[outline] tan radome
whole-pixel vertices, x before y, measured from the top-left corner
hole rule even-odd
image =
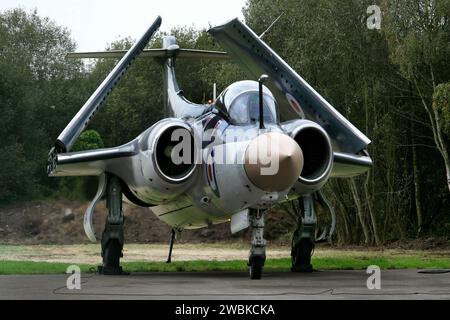
[[[304,162],[303,154],[301,149],[295,140],[285,134],[270,132],[260,135],[252,141],[251,141],[246,150],[244,167],[248,177],[253,184],[264,191],[273,192],[280,192],[292,187],[299,177],[302,171]],[[279,170],[270,171],[271,166]],[[278,161],[278,168],[275,162]]]

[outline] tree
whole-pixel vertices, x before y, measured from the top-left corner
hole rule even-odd
[[[426,232],[439,227],[438,219],[448,210],[448,202],[441,197],[441,184],[435,184],[436,177],[443,172],[435,169],[437,163],[435,144],[430,144],[427,116],[417,95],[412,93],[412,82],[406,78],[395,58],[396,48],[391,41],[402,37],[412,29],[407,21],[418,9],[413,1],[396,1],[383,3],[381,31],[367,29],[367,9],[374,1],[342,1],[322,0],[316,1],[298,0],[256,1],[249,0],[244,11],[246,22],[258,33],[263,32],[280,14],[284,13],[264,39],[277,52],[334,106],[372,140],[369,151],[375,163],[370,173],[350,181],[331,180],[325,191],[336,205],[338,218],[344,224],[342,229],[338,223],[338,238],[358,242],[377,242],[417,235],[418,231]],[[443,32],[431,39],[432,53],[436,79],[440,79],[438,83],[445,81],[445,75],[449,75],[448,50],[448,41]],[[389,31],[393,12],[386,7],[391,3],[397,5],[396,23],[406,25],[402,32],[391,39]],[[408,60],[411,68],[419,68],[426,53],[422,51],[416,58]],[[448,14],[440,14],[441,22],[447,26]],[[444,1],[440,1],[440,12],[444,12]],[[427,48],[423,42],[419,48]],[[428,104],[433,90],[429,94]]]
[[[449,82],[450,78],[450,63],[448,58],[450,54],[450,2],[445,0],[422,0],[416,1],[396,0],[394,1],[385,1],[384,7],[387,12],[387,22],[386,33],[392,53],[392,60],[399,66],[401,74],[410,83],[426,112],[435,145],[443,160],[447,178],[447,186],[450,193],[450,157],[447,142],[444,136],[437,109],[432,107],[432,97],[439,83]]]
[[[39,17],[36,11],[28,13],[20,9],[15,9],[0,13],[0,113],[0,137],[2,141],[0,148],[2,170],[0,170],[1,191],[0,202],[8,202],[31,197],[40,193],[48,182],[45,170],[47,152],[64,120],[60,115],[71,109],[70,92],[79,96],[84,90],[74,90],[76,83],[70,82],[80,74],[81,64],[78,62],[65,61],[65,52],[75,50],[75,45],[66,29],[58,26],[48,19]]]
[[[435,121],[436,130],[439,134],[438,137],[438,141],[441,142],[441,152],[445,161],[447,177],[447,183],[450,190],[450,168],[448,167],[450,159],[449,158],[449,150],[448,148],[450,136],[450,82],[436,86],[433,96],[433,113]]]

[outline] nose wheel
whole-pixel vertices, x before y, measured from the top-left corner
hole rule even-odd
[[[254,280],[258,280],[261,279],[262,275],[262,271],[264,263],[264,261],[262,257],[261,257],[255,256],[257,257],[252,257],[249,262],[249,271],[250,279]]]

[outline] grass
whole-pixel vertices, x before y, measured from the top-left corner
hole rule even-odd
[[[64,263],[43,262],[25,261],[0,261],[0,275],[4,275],[39,274],[62,274],[66,272],[67,268],[70,264]],[[88,272],[91,266],[87,265],[79,265],[82,272]]]
[[[450,268],[450,258],[442,257],[427,257],[417,255],[413,256],[387,257],[380,256],[362,257],[348,257],[344,256],[322,257],[317,257],[313,258],[313,265],[316,269],[325,270],[338,270],[347,269],[360,270],[365,269],[370,265],[376,265],[383,269],[446,269]],[[246,261],[240,260],[233,260],[231,261],[184,261],[167,264],[163,262],[123,262],[122,265],[125,271],[134,272],[190,272],[213,271],[247,271]],[[0,275],[17,274],[61,274],[65,273],[69,263],[39,262],[28,261],[0,261]],[[289,271],[290,267],[290,259],[284,258],[279,259],[267,259],[265,266],[264,271]],[[85,273],[94,271],[95,265],[80,264],[81,271]]]

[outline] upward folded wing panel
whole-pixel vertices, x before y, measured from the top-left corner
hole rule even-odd
[[[267,84],[278,100],[282,121],[299,118],[306,118],[318,123],[325,129],[332,139],[334,148],[338,151],[352,153],[356,153],[366,148],[371,141],[352,124],[318,93],[247,26],[238,19],[234,19],[226,24],[210,29],[209,32],[236,62],[254,79],[258,79],[261,74],[268,74],[271,81]]]

